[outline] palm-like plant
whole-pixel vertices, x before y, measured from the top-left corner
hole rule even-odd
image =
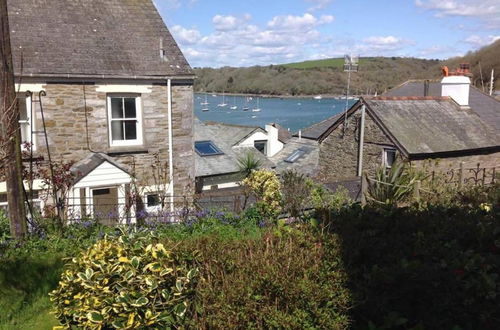
[[[415,183],[419,179],[419,175],[412,174],[408,171],[404,162],[396,161],[391,168],[387,169],[384,166],[376,170],[375,177],[367,180],[368,182],[367,193],[370,200],[378,204],[391,206],[403,201],[413,192]]]
[[[261,161],[258,159],[256,157],[253,153],[249,151],[244,156],[240,157],[237,159],[239,167],[239,171],[243,173],[245,178],[249,176],[252,171],[258,169],[261,165]]]

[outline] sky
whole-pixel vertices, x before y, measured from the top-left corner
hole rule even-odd
[[[341,57],[345,54],[368,56],[393,56],[441,59],[463,55],[469,51],[475,50],[500,38],[500,0],[265,0],[154,0],[159,12],[191,65],[197,67],[245,66],[279,64],[334,57]]]

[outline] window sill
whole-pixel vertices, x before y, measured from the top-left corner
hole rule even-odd
[[[107,154],[111,156],[127,154],[142,154],[147,153],[149,152],[148,148],[147,148],[143,146],[119,146],[115,147],[109,147],[105,154]]]

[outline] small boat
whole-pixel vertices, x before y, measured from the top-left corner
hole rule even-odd
[[[221,107],[225,107],[229,104],[225,103],[225,96],[223,91],[222,96],[222,103],[221,103],[216,106]]]
[[[236,96],[234,96],[233,103],[233,104],[230,108],[231,110],[235,110],[239,108],[238,107],[236,104]]]
[[[248,111],[249,109],[249,107],[243,107],[243,111]]]
[[[212,97],[217,97],[217,95],[216,94],[212,94]]]
[[[320,95],[318,95],[313,97],[315,98],[313,99],[320,100],[322,99],[322,96]]]
[[[203,110],[201,111],[205,112],[209,111],[209,108],[205,107],[201,109]]]
[[[207,98],[207,94],[205,94],[205,98],[204,102],[201,102],[200,105],[205,106],[209,104]]]
[[[252,109],[253,112],[260,112],[261,110],[259,106],[259,98],[257,98],[257,107]]]
[[[253,119],[258,117],[254,115],[250,117]]]

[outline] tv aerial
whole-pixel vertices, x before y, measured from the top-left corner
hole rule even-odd
[[[344,54],[344,72],[348,72],[347,86],[345,98],[346,102],[345,104],[344,115],[344,125],[343,130],[344,130],[343,134],[345,137],[345,131],[347,127],[347,113],[349,106],[349,95],[350,89],[351,73],[354,72],[358,72],[359,68],[359,55],[354,56],[346,54],[345,56]]]

